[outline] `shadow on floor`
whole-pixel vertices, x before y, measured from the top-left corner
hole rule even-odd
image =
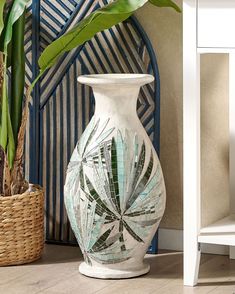
[[[83,259],[82,254],[78,246],[73,246],[59,245],[61,246],[50,244],[46,244],[44,250],[42,257],[42,258],[32,264],[34,265],[51,264],[65,263],[74,262],[81,262]]]

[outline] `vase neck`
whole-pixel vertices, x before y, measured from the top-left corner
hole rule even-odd
[[[93,89],[95,100],[95,116],[99,117],[110,118],[118,115],[124,117],[128,117],[137,118],[136,107],[137,109],[137,101],[140,88],[138,85],[124,86],[118,85],[111,87],[105,87],[105,85],[100,87],[95,86]]]
[[[123,120],[125,125],[129,125],[129,121],[132,125],[138,122],[136,107],[137,109],[137,100],[140,87],[144,85],[153,81],[154,77],[148,74],[98,74],[96,75],[89,75],[79,76],[78,81],[83,84],[90,85],[93,89],[96,103],[95,112],[95,116],[100,119],[104,118],[113,119],[113,124],[114,122],[118,123]]]

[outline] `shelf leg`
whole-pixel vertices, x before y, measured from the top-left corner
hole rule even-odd
[[[234,246],[230,246],[229,255],[230,259],[235,259],[235,247]]]
[[[229,145],[229,175],[230,195],[230,207],[231,213],[235,213],[235,54],[230,52],[229,57],[229,138],[230,136]],[[229,254],[231,259],[235,259],[235,247],[231,246],[230,248],[230,252]]]
[[[196,0],[189,0],[184,2],[183,12],[184,10],[183,19],[184,26],[183,49],[184,53],[183,60],[184,75],[183,79],[184,83],[183,89],[184,93],[183,109],[184,125],[184,140],[183,144],[184,152],[183,158],[184,162],[184,219],[184,285],[189,286],[194,286],[197,284],[200,259],[200,250],[198,240],[198,236],[200,228],[200,199],[201,195],[200,182],[200,56],[197,52],[197,38],[196,34],[197,30]]]

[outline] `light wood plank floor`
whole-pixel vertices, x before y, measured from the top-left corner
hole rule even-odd
[[[204,294],[208,293],[215,294],[235,294],[235,260],[229,260],[228,256],[210,255],[203,255],[201,260],[199,286],[193,288],[189,287],[184,287],[182,281],[182,253],[174,252],[166,252],[159,255],[149,255],[145,257],[151,265],[151,269],[150,273],[142,277],[125,280],[101,280],[88,278],[79,274],[78,270],[78,266],[82,259],[78,248],[52,245],[46,245],[44,254],[42,259],[34,263],[22,266],[18,266],[4,267],[0,268],[0,294],[34,294],[38,293],[53,294],[88,294],[92,293],[103,294],[146,294],[150,293],[171,294],[192,294],[190,293]]]

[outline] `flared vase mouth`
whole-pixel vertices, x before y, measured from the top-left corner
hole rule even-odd
[[[90,75],[85,75],[79,76],[77,80],[81,83],[84,84],[92,86],[111,85],[121,85],[125,86],[126,85],[128,86],[132,85],[141,86],[150,83],[154,80],[154,76],[153,76],[149,74],[92,74]]]

